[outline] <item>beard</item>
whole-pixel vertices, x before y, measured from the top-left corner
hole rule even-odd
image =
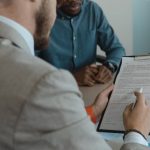
[[[46,49],[48,47],[49,41],[49,36],[51,29],[53,25],[54,20],[54,16],[50,15],[51,11],[50,13],[50,10],[48,6],[51,4],[49,4],[49,0],[43,0],[41,5],[39,9],[35,15],[36,21],[36,30],[34,36],[35,45],[35,49],[38,50]]]
[[[61,10],[66,14],[72,17],[74,17],[80,14],[82,4],[82,0],[72,0],[74,1],[66,2],[60,7],[60,11]]]

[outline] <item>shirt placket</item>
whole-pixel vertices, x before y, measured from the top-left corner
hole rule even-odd
[[[72,58],[73,56],[72,60],[73,58],[74,69],[75,69],[77,65],[77,34],[75,26],[75,21],[72,17],[71,21],[72,31],[72,39],[73,43],[72,41],[73,45],[73,49],[72,53],[73,51],[73,55]]]

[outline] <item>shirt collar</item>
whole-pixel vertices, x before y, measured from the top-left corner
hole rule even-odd
[[[1,22],[5,24],[6,24],[6,25],[11,27],[19,33],[26,43],[28,46],[30,48],[25,50],[30,51],[31,54],[34,55],[34,40],[32,34],[26,29],[22,26],[16,22],[10,19],[3,16],[0,16],[0,22]]]

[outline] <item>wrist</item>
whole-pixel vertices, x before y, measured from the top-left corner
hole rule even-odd
[[[125,129],[127,130],[125,132],[134,130],[141,133],[145,138],[147,138],[149,134],[149,131],[145,129],[147,128],[143,127],[145,126],[141,127],[141,125],[139,125],[135,124],[137,125],[133,125],[127,126]]]
[[[147,136],[144,135],[146,134],[144,134],[140,131],[136,129],[128,129],[130,130],[126,130],[124,133],[123,138],[124,139],[127,134],[131,132],[135,132],[139,134],[146,140],[147,140]]]
[[[95,116],[98,118],[101,116],[100,108],[95,104],[92,105]]]
[[[112,73],[115,73],[117,69],[117,66],[112,63],[108,62],[105,62],[103,65],[109,69]]]
[[[137,132],[133,131],[132,131],[127,134],[126,135],[123,140],[124,140],[124,144],[131,143],[136,143],[146,146],[148,146],[148,142],[142,135]]]
[[[96,123],[97,119],[97,117],[94,109],[94,105],[90,105],[86,107],[86,111],[88,115],[93,123]]]

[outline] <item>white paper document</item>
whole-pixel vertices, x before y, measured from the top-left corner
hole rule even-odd
[[[140,58],[128,57],[123,57],[121,67],[116,79],[115,86],[114,90],[113,91],[107,107],[103,117],[98,127],[98,131],[102,130],[104,131],[106,130],[114,132],[119,131],[124,131],[123,120],[123,112],[125,108],[128,104],[136,102],[135,101],[135,97],[133,93],[133,92],[138,90],[142,87],[143,88],[143,92],[147,100],[150,102],[150,59],[145,56],[141,60]]]

